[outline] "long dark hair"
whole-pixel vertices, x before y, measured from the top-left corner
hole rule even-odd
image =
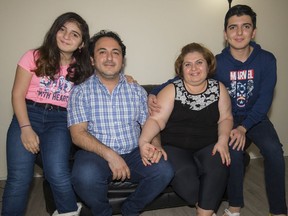
[[[60,70],[60,51],[57,45],[56,36],[57,33],[63,25],[67,22],[73,22],[77,24],[81,31],[82,35],[83,48],[75,50],[72,56],[75,60],[69,65],[68,69],[68,73],[66,79],[75,83],[78,84],[84,81],[86,77],[87,77],[93,73],[92,67],[89,54],[88,48],[90,36],[89,33],[89,28],[85,20],[79,15],[73,12],[68,12],[59,16],[54,22],[51,27],[46,34],[43,43],[40,47],[35,50],[34,55],[36,63],[36,68],[34,71],[37,76],[46,76],[53,80]]]

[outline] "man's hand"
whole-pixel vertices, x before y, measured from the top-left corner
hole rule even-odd
[[[130,170],[123,158],[118,154],[112,150],[111,150],[109,159],[108,164],[113,174],[113,180],[119,180],[123,181],[126,179],[130,179]]]
[[[233,146],[232,148],[234,149],[241,150],[243,151],[245,146],[246,140],[246,129],[242,126],[238,126],[238,127],[232,130],[230,134],[230,139],[229,146]]]
[[[153,112],[159,112],[161,107],[159,107],[161,106],[157,104],[157,97],[155,95],[151,94],[149,94],[148,97],[148,106],[150,115],[152,115]]]
[[[102,143],[87,131],[88,126],[88,122],[83,122],[70,126],[70,131],[72,138],[74,144],[87,151],[92,152],[100,156],[105,160],[106,160],[112,172],[113,176],[113,180],[119,180],[123,181],[130,178],[130,170],[123,158],[117,153]]]

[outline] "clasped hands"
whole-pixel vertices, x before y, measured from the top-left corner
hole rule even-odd
[[[154,163],[158,163],[163,155],[164,160],[167,160],[167,154],[163,148],[161,147],[155,146],[149,143],[145,143],[139,146],[140,150],[140,152],[143,164],[146,166],[151,165]]]

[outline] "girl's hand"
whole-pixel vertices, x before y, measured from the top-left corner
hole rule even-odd
[[[21,140],[26,150],[34,154],[37,154],[40,150],[39,144],[40,144],[39,138],[37,134],[34,131],[30,125],[29,127],[25,127],[21,128]]]
[[[127,82],[131,84],[132,83],[137,83],[137,82],[133,77],[129,75],[125,75]]]

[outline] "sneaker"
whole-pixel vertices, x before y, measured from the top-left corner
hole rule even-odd
[[[58,213],[58,212],[56,209],[55,212],[51,215],[54,216],[79,216],[81,211],[82,205],[79,201],[77,204],[78,209],[76,211],[65,213]]]
[[[232,213],[227,209],[225,209],[224,212],[223,216],[240,216],[240,213],[238,213],[240,212]]]

